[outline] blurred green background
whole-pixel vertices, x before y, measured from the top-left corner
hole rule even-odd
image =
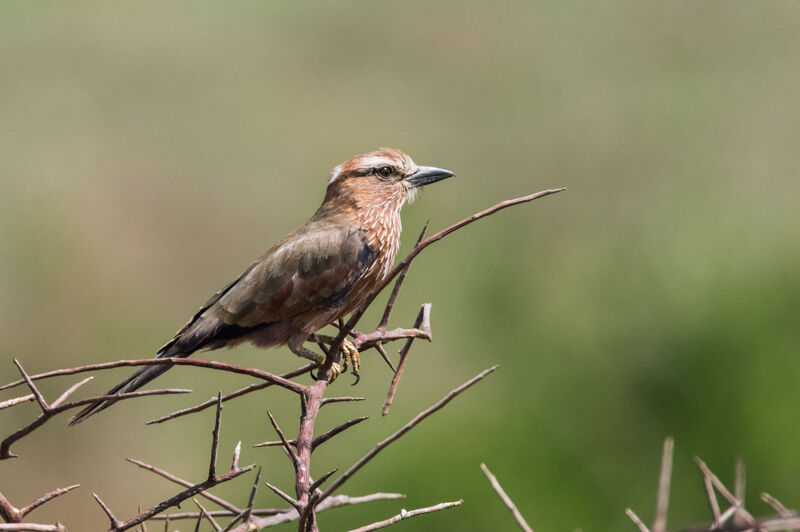
[[[342,491],[355,495],[376,491],[407,492],[408,500],[379,502],[319,514],[322,530],[350,529],[409,509],[464,497],[463,507],[401,523],[396,530],[514,530],[515,525],[478,468],[486,461],[535,530],[633,530],[623,510],[629,506],[648,520],[654,508],[661,444],[668,434],[677,439],[670,523],[676,527],[708,519],[708,509],[691,456],[698,454],[727,482],[739,455],[748,464],[748,502],[755,513],[770,513],[757,499],[764,489],[791,506],[800,502],[800,428],[796,388],[800,369],[800,186],[800,4],[793,2],[331,2],[327,3],[203,2],[62,3],[14,1],[0,3],[0,381],[17,379],[14,356],[31,372],[151,354],[212,294],[281,237],[303,222],[320,203],[330,168],[347,157],[383,146],[402,148],[419,163],[451,168],[458,178],[431,187],[404,213],[406,251],[426,218],[435,230],[498,201],[561,185],[570,191],[498,214],[426,250],[413,267],[392,323],[408,327],[422,302],[433,302],[434,344],[416,344],[390,416],[378,415],[391,374],[372,351],[364,356],[362,384],[352,390],[342,378],[330,393],[365,395],[365,403],[327,407],[319,421],[321,431],[361,414],[372,418],[315,453],[312,475],[347,465],[446,392],[496,362],[501,369],[380,455]],[[73,429],[56,419],[14,447],[20,458],[0,463],[0,491],[20,506],[52,488],[81,482],[84,487],[31,515],[38,522],[61,520],[73,531],[105,530],[107,521],[90,494],[96,492],[123,518],[175,492],[174,486],[123,461],[129,455],[198,481],[206,467],[212,411],[153,427],[143,421],[246,384],[246,379],[180,368],[165,375],[157,386],[191,386],[195,395],[130,401]],[[263,464],[265,478],[290,492],[291,468],[279,449],[253,449],[250,444],[274,438],[264,413],[269,407],[287,432],[297,431],[297,404],[285,392],[265,391],[225,406],[222,456],[243,440],[242,462]],[[281,372],[299,365],[290,352],[242,347],[212,356]],[[2,411],[0,426],[5,435],[37,413],[34,404]],[[248,476],[217,491],[243,505],[252,479]],[[99,374],[83,393],[101,393],[129,370]],[[42,385],[50,398],[78,379],[72,377]],[[282,501],[262,487],[257,505],[280,506]],[[375,312],[361,326],[376,324]]]

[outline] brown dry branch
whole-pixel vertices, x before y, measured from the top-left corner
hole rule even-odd
[[[339,495],[330,497],[316,507],[314,511],[319,512],[329,509],[379,500],[385,500],[405,498],[405,495],[394,493],[375,493],[365,496],[352,497],[347,495]],[[253,518],[249,524],[249,529],[244,525],[233,532],[245,532],[251,530],[260,530],[288,522],[291,522],[299,519],[301,514],[296,510],[287,510],[283,512],[266,518]]]
[[[196,520],[203,512],[179,512],[177,513],[166,513],[152,517],[149,521],[168,521],[191,520]],[[251,514],[255,516],[273,516],[288,511],[286,508],[277,509],[273,508],[264,508],[262,509],[252,509]],[[234,517],[245,512],[230,512],[226,510],[208,510],[207,513],[214,518],[219,518]]]
[[[400,358],[395,373],[393,377],[382,408],[382,416],[387,415],[394,398],[399,382],[401,376],[406,365],[407,357],[415,337],[409,337],[404,345],[399,352]],[[430,331],[430,312],[431,306],[429,303],[422,306],[415,321],[414,328],[422,327],[422,330]],[[432,339],[430,333],[426,339]]]
[[[200,516],[198,516],[198,523],[200,522],[200,518],[203,517],[209,522],[216,532],[219,532],[223,530],[222,528],[213,517],[199,502],[196,498],[192,498],[193,501],[200,511]]]
[[[444,397],[432,406],[421,412],[405,425],[397,431],[379,443],[332,483],[330,487],[321,494],[315,497],[314,505],[318,504],[323,501],[350,478],[380,452],[393,442],[397,440],[429,416],[439,410],[445,407],[450,401],[497,369],[497,364],[482,372],[463,384],[452,390]]]
[[[531,528],[517,508],[513,501],[506,493],[495,476],[491,472],[486,465],[482,463],[481,468],[495,491],[500,498],[512,513],[519,527],[526,532],[533,532]]]
[[[0,531],[9,532],[18,532],[22,531],[29,532],[67,532],[67,529],[59,523],[56,523],[52,525],[45,524],[23,523],[13,523],[9,524],[0,524]]]
[[[315,438],[311,443],[312,450],[349,428],[368,419],[368,417],[360,417],[348,421]],[[256,447],[266,447],[281,446],[285,445],[283,441],[269,441],[253,445]],[[288,445],[296,446],[297,440],[287,440]]]
[[[649,528],[642,521],[631,508],[626,509],[626,513],[633,522],[636,525],[640,532],[650,532]]]
[[[0,445],[0,458],[10,458],[10,445],[31,432],[56,413],[104,399],[123,399],[148,395],[185,392],[187,390],[162,390],[96,397],[65,404],[66,398],[87,381],[81,381],[67,390],[50,405],[34,384],[38,379],[123,367],[158,365],[187,366],[246,375],[262,381],[188,408],[154,419],[149,423],[159,423],[206,409],[215,404],[217,408],[207,477],[204,481],[194,484],[140,461],[128,459],[133,463],[183,486],[184,490],[125,521],[119,521],[96,494],[96,500],[108,517],[111,531],[117,532],[139,526],[152,519],[194,518],[196,530],[204,519],[216,530],[258,530],[297,519],[300,532],[318,532],[316,513],[329,508],[380,499],[397,498],[401,495],[377,493],[362,497],[333,495],[350,478],[379,453],[433,413],[443,408],[455,397],[495,370],[497,366],[488,369],[450,392],[439,401],[416,416],[402,428],[385,439],[338,477],[324,491],[320,488],[336,474],[335,469],[313,480],[311,476],[311,455],[317,447],[365,419],[353,419],[319,436],[313,432],[321,407],[330,403],[363,400],[358,397],[324,397],[330,379],[332,363],[341,362],[341,343],[348,336],[360,352],[374,347],[393,369],[383,346],[391,341],[406,340],[400,352],[400,364],[394,374],[387,398],[387,409],[393,397],[414,339],[431,340],[430,304],[423,305],[412,328],[387,329],[390,316],[409,268],[416,257],[427,247],[469,224],[509,207],[532,201],[566,189],[548,190],[502,202],[462,220],[426,238],[424,228],[411,251],[367,297],[364,305],[351,314],[347,322],[340,320],[335,324],[339,330],[329,347],[321,346],[326,355],[326,361],[320,369],[317,382],[305,385],[290,380],[311,370],[311,364],[280,376],[266,371],[222,362],[183,358],[121,360],[57,370],[30,376],[16,363],[23,378],[1,387],[0,391],[26,383],[32,393],[0,403],[0,409],[34,399],[42,412],[37,419],[8,437]],[[218,476],[216,469],[218,442],[223,402],[275,385],[299,395],[301,416],[297,437],[291,440],[286,437],[272,415],[267,415],[280,441],[266,444],[281,446],[295,469],[294,497],[272,484],[264,483],[291,506],[287,509],[259,509],[253,507],[258,478],[254,484],[246,507],[241,508],[206,492],[210,488],[233,479],[255,467],[238,467],[240,444],[236,447],[230,471]],[[356,331],[355,326],[379,293],[395,279],[395,284],[376,329],[369,333]],[[224,509],[210,512],[198,504],[199,511],[161,516],[164,510],[199,495],[219,505]],[[404,518],[455,506],[461,501],[401,513],[396,517],[361,528],[367,531],[387,526]],[[219,517],[232,518],[223,529],[215,519]]]
[[[666,528],[668,507],[674,449],[674,441],[672,437],[667,437],[664,443],[658,489],[656,513],[653,524],[653,532],[665,532]]]
[[[204,410],[217,404],[217,398],[213,397],[208,400],[195,406],[179,410],[158,418],[147,421],[146,424],[158,424],[175,418],[194,413]],[[271,381],[252,384],[230,393],[222,395],[222,401],[224,402],[274,385]],[[295,370],[286,373],[280,376],[286,379],[290,379],[307,373],[317,366],[314,364],[308,364]]]
[[[328,404],[344,402],[356,402],[365,400],[365,398],[363,397],[343,396],[345,397],[340,397],[322,398],[322,407]]]
[[[745,532],[790,531],[800,528],[800,519],[795,511],[788,508],[769,494],[762,493],[762,500],[769,504],[779,515],[762,518],[755,518],[744,506],[745,495],[744,466],[740,461],[736,464],[735,486],[732,493],[703,461],[696,457],[694,459],[702,475],[712,519],[709,524],[683,529],[682,532]],[[673,450],[673,440],[669,438],[665,441],[663,453],[656,512],[652,528],[648,528],[644,523],[630,508],[626,512],[640,532],[647,532],[666,529],[666,514],[669,491]],[[723,512],[720,507],[717,495],[721,496],[729,505]]]
[[[13,506],[7,498],[0,492],[0,515],[8,524],[19,524],[29,513],[53,499],[59,496],[67,493],[79,487],[80,483],[70,486],[50,491],[27,505],[19,509]],[[55,525],[34,525],[37,526],[57,526]],[[23,526],[32,526],[30,523]],[[23,530],[21,527],[15,530]]]
[[[194,486],[192,482],[187,481],[169,473],[164,470],[131,458],[126,458],[127,461],[141,468],[152,472],[177,484],[187,488]],[[212,494],[202,491],[199,495],[216,504],[235,515],[243,511],[242,509]]]
[[[408,341],[407,346],[414,338],[424,339],[430,341],[432,337],[430,322],[430,304],[425,304],[421,312],[425,312],[422,321],[418,320],[412,329],[397,328],[387,331],[384,324],[371,333],[365,333],[353,331],[353,343],[357,350],[362,353],[367,350],[373,348],[384,356],[383,344],[404,339]],[[147,424],[157,424],[207,409],[216,403],[216,398],[212,398],[204,402],[194,406],[176,411],[148,421]],[[252,384],[222,396],[223,401],[243,396],[273,385],[272,381]],[[309,372],[316,367],[312,363],[280,376],[286,379],[290,379]],[[390,300],[386,307],[384,318],[388,316],[394,301]],[[408,347],[401,351],[401,363],[408,351]],[[393,383],[395,389],[396,387],[395,381],[400,377],[395,376]],[[35,377],[50,376],[46,373]],[[394,371],[391,361],[386,360]],[[325,402],[335,402],[330,399]]]
[[[216,471],[216,465],[219,442],[219,436],[221,424],[221,414],[223,407],[219,394],[218,398],[214,429],[212,431],[212,438],[208,474],[204,481],[190,486],[186,489],[125,521],[119,521],[108,507],[97,494],[93,494],[96,500],[108,517],[110,522],[109,532],[121,532],[141,524],[160,513],[173,506],[179,506],[182,502],[192,498],[200,493],[205,495],[205,491],[235,478],[254,469],[255,465],[250,465],[243,468],[238,467],[239,444],[234,452],[231,469],[223,475],[218,475]]]
[[[33,394],[29,394],[27,395],[18,397],[7,400],[0,403],[0,410],[26,402],[31,401],[35,398]]]
[[[44,397],[33,382],[34,378],[29,375],[15,358],[14,362],[23,377],[22,382],[27,384],[40,407],[41,413],[32,421],[6,437],[0,444],[0,460],[17,457],[10,450],[11,445],[43,425],[50,419],[60,413],[68,410],[86,405],[98,400],[113,398],[120,400],[146,396],[188,393],[192,390],[176,389],[169,389],[131,392],[113,395],[104,395],[67,403],[64,402],[70,395],[90,379],[85,379],[70,387],[57,398],[52,404],[48,404]]]
[[[459,506],[463,503],[463,499],[458,501],[441,503],[431,506],[414,510],[408,511],[404,509],[398,514],[388,519],[370,524],[350,531],[351,532],[367,532],[388,527],[402,520],[417,516],[451,508]]]
[[[244,532],[250,530],[258,530],[297,520],[300,516],[295,509],[252,509],[250,523],[234,529],[238,532]],[[360,504],[380,500],[391,500],[405,498],[405,495],[396,493],[375,493],[370,495],[354,497],[343,495],[332,496],[318,506],[315,511],[320,512],[328,509]],[[157,521],[197,520],[203,512],[182,512],[155,516],[150,520]],[[234,517],[239,514],[229,512],[225,510],[209,511],[206,513],[214,518]]]
[[[164,358],[154,358],[127,360],[121,360],[110,362],[86,365],[51,371],[31,376],[0,386],[0,391],[18,386],[29,380],[34,381],[40,379],[122,367],[152,366],[190,366],[229,372],[251,376],[269,382],[299,394],[303,393],[303,386],[288,379],[257,368],[251,368],[223,362],[187,358],[168,357]]]

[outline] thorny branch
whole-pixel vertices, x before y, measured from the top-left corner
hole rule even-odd
[[[491,472],[486,465],[482,463],[481,468],[495,491],[504,503],[512,513],[519,527],[526,532],[533,532],[531,528],[517,508],[513,501],[506,493],[495,476]]]
[[[19,522],[30,512],[52,499],[68,492],[80,486],[79,484],[51,491],[45,494],[35,501],[20,509],[15,508],[1,492],[0,494],[0,515],[8,522]]]
[[[788,531],[800,528],[800,519],[795,511],[789,509],[774,497],[766,493],[762,493],[761,499],[768,504],[778,513],[778,517],[756,518],[744,507],[744,469],[742,463],[737,463],[735,489],[731,492],[700,458],[695,456],[694,460],[701,472],[711,513],[712,520],[710,524],[686,529],[682,532],[745,532]],[[666,516],[670,485],[674,444],[672,438],[667,438],[664,444],[655,517],[651,528],[629,508],[625,511],[640,532],[653,532],[666,530]],[[719,506],[718,494],[731,505],[722,512]]]
[[[398,431],[386,438],[338,477],[323,492],[320,487],[335,474],[336,470],[323,474],[315,482],[311,476],[311,455],[318,446],[365,419],[353,419],[319,436],[314,435],[315,422],[321,407],[329,403],[362,400],[357,397],[325,397],[332,363],[341,361],[341,340],[349,336],[359,352],[375,348],[394,369],[384,350],[384,343],[405,339],[405,345],[400,351],[400,363],[394,373],[384,409],[384,416],[394,395],[413,339],[431,340],[430,304],[423,305],[413,327],[388,329],[390,316],[406,275],[414,259],[427,247],[461,228],[504,209],[565,190],[561,187],[502,202],[462,220],[425,239],[426,225],[412,250],[369,295],[364,305],[353,313],[347,322],[338,321],[339,331],[327,354],[326,362],[319,372],[320,380],[307,386],[290,380],[310,371],[313,366],[307,365],[281,376],[262,370],[221,362],[182,358],[122,360],[52,371],[30,376],[17,364],[23,378],[1,387],[0,391],[26,383],[32,393],[0,403],[0,410],[35,399],[42,411],[37,419],[8,437],[0,445],[0,458],[11,458],[10,445],[31,432],[56,413],[111,397],[100,396],[65,404],[66,398],[89,379],[81,380],[50,405],[33,383],[39,379],[121,367],[156,365],[190,366],[247,375],[262,381],[182,410],[154,419],[148,423],[159,423],[212,407],[217,407],[208,474],[204,481],[194,484],[140,461],[128,459],[133,463],[183,486],[185,490],[125,521],[119,521],[96,494],[97,501],[110,520],[110,532],[118,532],[142,525],[149,519],[193,518],[196,530],[204,518],[217,530],[258,530],[297,519],[299,531],[318,531],[316,513],[329,508],[373,500],[396,498],[402,495],[377,493],[361,497],[334,494],[343,484],[386,447],[401,437],[427,417],[445,406],[455,397],[496,369],[492,367],[453,390],[439,401],[419,414]],[[266,484],[292,507],[285,509],[261,509],[252,507],[259,478],[254,483],[247,506],[243,509],[207,492],[210,488],[249,472],[254,466],[238,467],[240,445],[236,448],[231,469],[221,476],[215,471],[222,407],[225,401],[263,389],[269,386],[279,386],[300,396],[301,416],[297,438],[287,439],[270,413],[269,419],[280,440],[263,445],[281,445],[295,468],[295,498],[270,484]],[[379,293],[396,279],[377,329],[370,333],[356,331],[355,326]],[[224,510],[208,511],[197,503],[199,511],[160,516],[165,510],[198,495],[221,506]],[[363,527],[357,530],[375,530],[406,518],[460,505],[461,500],[401,513],[389,519]],[[117,395],[112,398],[124,399],[146,395],[186,392],[188,390],[158,390]],[[225,516],[233,518],[224,529],[215,520]]]
[[[17,457],[10,450],[11,445],[44,424],[54,416],[64,411],[86,405],[98,400],[113,398],[120,400],[138,397],[173,394],[187,393],[192,390],[176,389],[170,389],[130,392],[116,395],[102,395],[68,403],[64,403],[68,396],[89,380],[85,379],[74,385],[64,392],[52,405],[48,403],[33,382],[33,378],[28,375],[16,359],[14,361],[23,377],[23,382],[30,388],[40,407],[41,413],[32,421],[8,436],[0,443],[0,460]]]
[[[128,360],[124,360],[80,366],[72,368],[56,370],[28,377],[30,381],[46,378],[121,367],[176,365],[181,366],[190,366],[223,371],[246,375],[261,379],[299,394],[303,393],[303,386],[288,379],[260,369],[245,367],[223,362],[187,358],[167,357],[165,358],[155,358]],[[0,391],[23,384],[27,381],[23,379],[1,386]]]
[[[98,495],[94,494],[95,499],[107,515],[110,522],[109,532],[122,532],[143,523],[154,516],[173,506],[177,506],[181,503],[216,486],[229,481],[253,469],[255,465],[250,465],[243,468],[238,467],[238,460],[239,444],[234,452],[234,457],[232,465],[229,471],[222,475],[217,475],[216,470],[217,452],[219,444],[219,437],[221,422],[222,403],[218,400],[214,429],[212,433],[211,455],[208,475],[205,481],[190,486],[172,497],[159,503],[152,507],[125,521],[119,521],[112,512],[103,502]]]
[[[388,527],[402,520],[421,515],[460,506],[464,500],[457,500],[459,501],[441,503],[428,507],[409,511],[403,510],[398,514],[388,519],[367,525],[352,530],[349,532],[367,532]]]
[[[497,369],[497,365],[489,368],[458,387],[450,391],[446,396],[430,407],[420,413],[400,429],[385,439],[380,442],[331,484],[331,486],[316,498],[315,504],[323,501],[350,478],[380,452],[393,442],[397,440],[417,425],[427,417],[446,406],[450,401],[469,388]]]

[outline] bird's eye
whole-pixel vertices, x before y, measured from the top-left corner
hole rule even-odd
[[[386,178],[390,177],[393,173],[393,168],[389,166],[380,166],[375,169],[375,174],[380,176]]]

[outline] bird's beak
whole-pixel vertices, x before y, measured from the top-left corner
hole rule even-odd
[[[408,183],[417,188],[454,176],[455,174],[448,170],[440,168],[428,166],[419,166],[416,172],[406,177],[405,179]]]

